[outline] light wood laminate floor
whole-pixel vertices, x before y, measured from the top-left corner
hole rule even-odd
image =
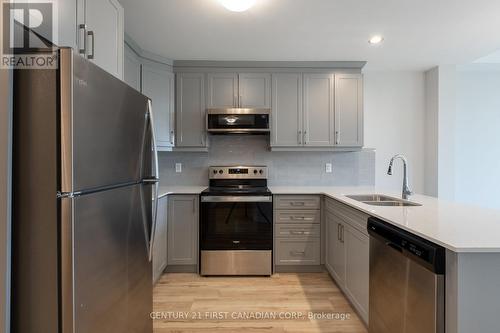
[[[310,333],[317,332],[368,333],[364,325],[327,273],[282,273],[269,277],[201,277],[195,274],[168,273],[163,275],[154,289],[154,333],[188,333],[197,332],[208,333],[217,332],[258,333],[263,332]],[[330,317],[312,320],[308,317],[311,313],[318,315],[322,314]]]

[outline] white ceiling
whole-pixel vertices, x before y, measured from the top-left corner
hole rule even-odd
[[[237,13],[228,11],[216,0],[120,0],[125,10],[125,31],[144,50],[175,60],[275,60],[332,61],[368,61],[367,69],[423,70],[439,64],[460,64],[467,63],[500,49],[500,0],[257,0],[257,4],[247,12]],[[367,41],[374,34],[382,34],[386,39],[380,46],[369,45]]]

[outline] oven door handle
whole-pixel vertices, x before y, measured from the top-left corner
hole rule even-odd
[[[201,202],[213,202],[217,203],[222,202],[272,202],[272,196],[202,196],[201,198]]]

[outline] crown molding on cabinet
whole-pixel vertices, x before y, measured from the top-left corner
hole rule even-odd
[[[166,65],[172,67],[173,67],[173,60],[160,56],[148,51],[142,49],[129,35],[125,33],[125,42],[139,57],[155,62]]]

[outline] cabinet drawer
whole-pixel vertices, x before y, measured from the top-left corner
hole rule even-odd
[[[314,195],[302,195],[298,196],[294,195],[279,195],[275,197],[275,208],[278,209],[320,209],[320,196]]]
[[[276,239],[276,265],[320,265],[320,239],[318,238],[313,239],[301,238],[295,239]]]
[[[320,237],[320,224],[276,224],[275,229],[275,237],[283,238],[298,237],[309,237],[307,238],[316,237]]]
[[[279,224],[284,223],[320,223],[321,217],[320,210],[276,210],[275,213],[275,223]]]
[[[333,199],[327,198],[325,201],[326,211],[336,215],[348,223],[353,227],[356,228],[363,233],[367,235],[367,223],[368,215],[351,207],[344,204]]]

